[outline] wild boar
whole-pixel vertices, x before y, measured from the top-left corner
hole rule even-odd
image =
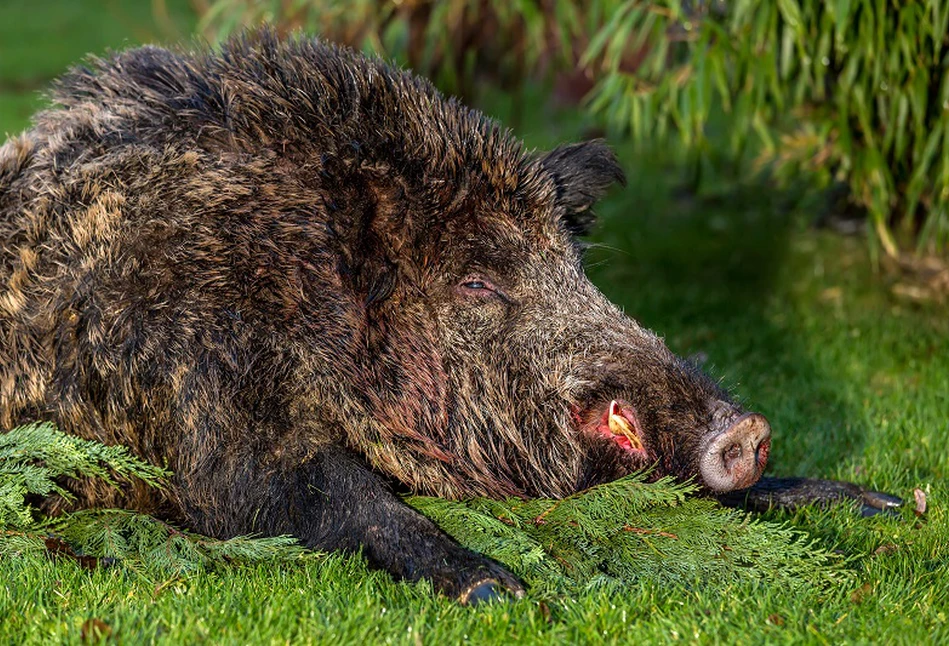
[[[602,141],[565,145],[543,154],[528,150],[497,123],[441,94],[425,81],[373,59],[305,37],[283,40],[266,30],[229,40],[221,49],[190,53],[146,46],[77,67],[55,84],[52,107],[0,149],[0,350],[0,422],[4,428],[39,419],[50,419],[71,434],[129,446],[135,453],[175,472],[168,491],[129,486],[119,497],[82,481],[75,486],[81,505],[123,505],[163,516],[207,535],[292,534],[314,549],[362,550],[370,562],[405,580],[431,579],[437,589],[466,603],[523,588],[504,568],[458,545],[398,497],[399,490],[442,496],[563,496],[653,465],[655,474],[694,479],[712,495],[746,489],[758,482],[769,456],[770,428],[762,414],[744,411],[712,381],[607,300],[584,275],[578,238],[592,225],[591,207],[624,173]],[[751,500],[795,503],[847,495],[883,508],[890,500],[847,483],[765,481]]]

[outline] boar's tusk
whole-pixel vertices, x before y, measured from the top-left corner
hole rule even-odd
[[[630,442],[632,449],[637,450],[643,449],[642,441],[626,417],[619,413],[619,406],[615,400],[610,403],[610,409],[608,419],[608,425],[611,432],[615,435],[620,435],[626,437]]]

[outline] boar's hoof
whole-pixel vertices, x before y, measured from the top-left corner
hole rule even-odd
[[[772,508],[795,509],[805,505],[815,504],[825,506],[841,502],[856,501],[863,517],[876,515],[881,513],[892,516],[899,516],[895,509],[904,502],[899,498],[885,493],[865,489],[861,486],[850,482],[830,480],[801,478],[768,478],[760,479],[751,489],[720,494],[716,497],[725,505],[759,511],[765,511]]]
[[[477,584],[472,588],[464,592],[460,598],[460,602],[467,605],[476,605],[485,602],[500,599],[502,594],[498,587],[498,584],[494,581],[485,581]]]
[[[459,600],[462,604],[469,605],[477,605],[482,603],[505,599],[509,599],[512,595],[516,598],[522,598],[524,595],[524,589],[516,583],[514,587],[506,587],[497,581],[492,579],[478,582],[471,586],[459,596]]]
[[[887,515],[898,515],[896,508],[902,505],[903,501],[898,497],[875,491],[865,490],[861,492],[860,501],[862,503],[861,514],[864,517],[868,517],[883,513]]]
[[[511,596],[518,598],[524,597],[524,585],[500,564],[455,544],[449,544],[449,552],[436,555],[434,568],[417,568],[415,572],[418,578],[429,578],[439,592],[463,604],[472,605],[495,599]]]

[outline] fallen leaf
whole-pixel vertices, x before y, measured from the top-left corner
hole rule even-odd
[[[868,594],[872,591],[872,587],[870,583],[866,582],[851,594],[850,599],[852,603],[856,604],[860,604]]]
[[[101,558],[77,554],[69,544],[63,540],[55,536],[50,535],[44,538],[45,546],[48,554],[53,558],[66,557],[76,562],[82,567],[89,570],[93,570],[99,567],[109,567],[115,564],[116,560],[108,557]]]
[[[934,299],[934,295],[931,290],[918,286],[905,283],[897,283],[890,288],[894,295],[910,300],[918,302],[926,302]]]
[[[549,607],[545,602],[541,601],[538,605],[540,611],[543,618],[546,623],[552,623],[551,611]]]
[[[895,552],[899,549],[898,546],[892,543],[888,543],[880,546],[872,553],[876,556],[887,554]]]
[[[914,510],[915,516],[922,516],[926,513],[927,507],[927,500],[926,493],[922,490],[917,488],[913,491],[916,505]]]
[[[92,618],[85,621],[82,625],[80,635],[82,643],[97,643],[111,636],[112,630],[110,626],[102,620],[97,618]]]

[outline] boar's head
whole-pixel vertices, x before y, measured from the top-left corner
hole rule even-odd
[[[373,423],[354,440],[378,467],[418,490],[443,495],[560,496],[652,466],[654,474],[691,478],[715,493],[749,487],[760,477],[768,456],[770,429],[762,415],[746,413],[696,367],[672,354],[661,340],[613,305],[585,276],[578,239],[592,223],[591,207],[612,183],[625,180],[612,152],[600,141],[561,147],[543,156],[523,155],[518,161],[487,159],[478,167],[414,187],[404,177],[395,183],[383,172],[365,185],[372,198],[374,224],[361,240],[371,261],[363,264],[367,344],[363,373],[373,375],[366,384]]]

